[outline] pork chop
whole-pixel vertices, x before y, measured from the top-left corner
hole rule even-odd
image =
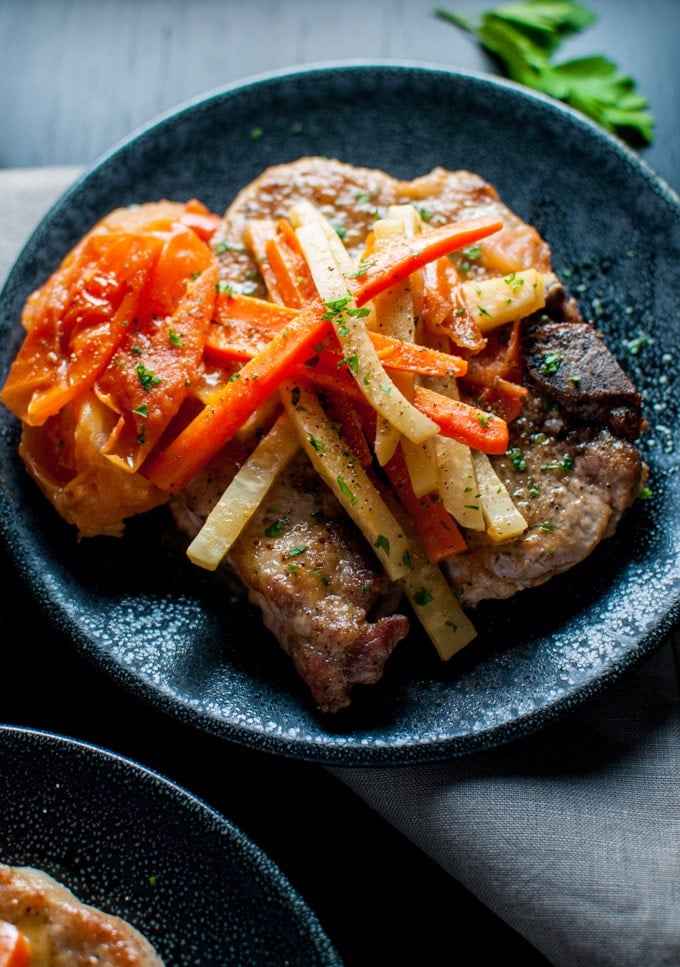
[[[499,544],[482,532],[467,532],[468,550],[447,561],[443,569],[466,605],[475,606],[484,600],[506,598],[520,590],[538,584],[584,560],[602,539],[612,534],[623,512],[637,497],[645,471],[634,441],[642,428],[641,399],[608,349],[556,282],[541,316],[526,321],[524,332],[528,400],[520,417],[511,423],[511,442],[507,453],[492,461],[529,525],[523,536]],[[407,632],[408,620],[394,610],[400,594],[381,572],[371,549],[353,527],[336,500],[301,458],[278,480],[264,506],[235,544],[227,560],[262,610],[264,620],[293,659],[321,710],[334,712],[350,704],[353,686],[379,680],[390,653]],[[246,228],[253,219],[286,217],[297,202],[311,200],[339,230],[350,253],[358,255],[376,216],[385,214],[388,205],[410,203],[425,211],[430,224],[492,214],[505,222],[503,230],[483,243],[485,257],[469,269],[473,276],[511,272],[532,266],[546,273],[551,272],[550,249],[534,228],[524,223],[502,202],[494,188],[472,172],[436,170],[410,182],[324,158],[305,158],[269,169],[240,192],[226,213],[215,245],[221,261],[221,279],[237,290],[265,298],[266,290],[246,241]],[[179,524],[193,536],[234,472],[233,460],[223,454],[170,503]],[[290,570],[290,548],[307,547],[305,568]],[[272,538],[273,521],[285,520],[286,541]],[[567,360],[587,357],[586,369],[579,375]],[[565,359],[564,368],[546,367],[545,358]]]
[[[103,912],[82,902],[67,888],[45,872],[29,867],[13,867],[0,864],[0,919],[13,924],[26,936],[31,946],[31,967],[90,967],[93,963],[101,967],[163,967],[163,963],[151,945],[136,929],[120,918]]]

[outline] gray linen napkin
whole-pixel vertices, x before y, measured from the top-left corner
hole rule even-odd
[[[493,750],[430,765],[390,768],[332,769],[336,776],[532,943],[557,967],[680,967],[680,698],[671,642],[589,704],[540,733]],[[78,168],[0,170],[0,283],[38,220],[80,172]]]

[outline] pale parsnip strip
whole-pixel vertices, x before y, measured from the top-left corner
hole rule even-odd
[[[414,342],[415,326],[410,278],[375,297],[371,305],[371,313],[367,320],[367,324],[371,328],[393,337],[408,342]],[[401,437],[400,431],[387,418],[377,415],[374,451],[379,465],[384,466],[393,455]],[[404,236],[404,225],[400,218],[377,219],[373,228],[376,249],[392,238]],[[392,380],[407,399],[411,399],[414,379],[412,375],[400,373],[392,376]]]
[[[315,225],[324,232],[333,257],[345,276],[355,271],[356,267],[352,258],[345,247],[339,235],[330,222],[317,207],[307,200],[301,200],[291,210],[289,219],[292,226],[296,229],[303,225]]]
[[[439,484],[439,477],[436,444],[438,437],[427,441],[423,444],[416,445],[404,438],[401,443],[403,454],[413,491],[416,497],[421,498],[438,490]]]
[[[484,531],[486,526],[470,447],[456,440],[438,434],[436,441],[438,472],[438,491],[446,509],[462,527],[473,530]],[[427,385],[443,395],[453,399],[461,399],[456,379],[451,378],[431,378],[426,381]],[[438,348],[444,348],[444,340],[432,337],[431,342]]]
[[[482,507],[486,523],[486,531],[493,540],[499,542],[520,536],[527,528],[527,522],[512,500],[505,486],[496,473],[488,456],[480,451],[473,451],[472,455]]]
[[[441,571],[434,563],[426,563],[400,582],[418,618],[442,660],[447,661],[476,637],[477,632]]]
[[[482,532],[486,526],[470,448],[463,443],[440,435],[436,440],[439,474],[438,491],[446,509],[463,528]]]
[[[545,306],[546,277],[534,269],[528,269],[521,272],[514,272],[502,277],[497,277],[480,280],[469,280],[462,282],[458,288],[464,302],[481,332],[486,333],[500,326],[532,314]]]
[[[340,342],[350,372],[366,399],[376,411],[391,422],[403,434],[416,443],[421,443],[435,435],[439,429],[436,423],[417,409],[403,394],[387,374],[368,335],[361,310],[356,310],[344,276],[331,251],[326,234],[316,223],[301,224],[296,230],[298,238],[321,298],[329,309],[328,315]]]
[[[193,563],[208,570],[215,570],[219,565],[272,486],[280,472],[287,466],[299,448],[298,436],[286,414],[282,413],[238,471],[205,521],[202,527],[187,549],[187,555]]]
[[[401,506],[395,503],[394,508],[395,515],[400,519],[412,547],[411,556],[412,571],[398,582],[410,602],[417,617],[442,660],[448,660],[476,637],[477,633],[472,622],[463,609],[458,598],[438,565],[430,560],[420,539],[414,532],[412,523]]]
[[[351,454],[324,412],[314,393],[291,380],[281,386],[281,397],[287,413],[301,443],[313,466],[373,548],[389,577],[395,581],[409,575],[412,549],[402,526],[387,506],[378,491],[357,459]]]

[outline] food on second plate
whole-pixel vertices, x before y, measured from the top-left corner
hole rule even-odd
[[[14,959],[7,961],[14,967],[91,967],[94,963],[100,967],[163,967],[163,962],[145,937],[126,921],[83,903],[62,884],[42,870],[0,864],[0,952],[8,951]]]
[[[635,442],[644,429],[641,399],[591,323],[585,321],[552,269],[549,245],[502,202],[494,188],[472,172],[437,169],[412,181],[314,156],[268,169],[238,195],[220,219],[198,203],[159,202],[113,213],[93,230],[45,285],[30,297],[23,315],[28,333],[3,389],[2,400],[22,421],[21,456],[48,498],[82,535],[121,534],[126,517],[166,502],[189,540],[189,558],[204,569],[228,568],[237,574],[323,711],[335,712],[349,705],[355,685],[375,683],[415,615],[445,660],[476,637],[468,608],[537,585],[582,561],[611,533],[640,492],[647,472]]]

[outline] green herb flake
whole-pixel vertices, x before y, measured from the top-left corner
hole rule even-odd
[[[347,367],[353,374],[357,374],[359,371],[359,358],[357,354],[354,354],[341,360],[337,363],[337,367]]]
[[[357,497],[347,484],[342,476],[338,475],[336,479],[339,489],[343,495],[349,499],[351,505],[354,506],[357,502]]]
[[[544,358],[540,371],[543,376],[548,376],[556,374],[559,370],[562,364],[562,358],[559,354],[553,353],[549,353]]]
[[[388,557],[390,553],[390,544],[389,540],[386,536],[381,534],[376,539],[374,543],[374,547],[378,549],[382,549]]]
[[[308,436],[308,441],[310,445],[315,451],[319,453],[323,453],[326,448],[324,443],[320,440],[315,437],[310,433]]]
[[[542,472],[551,473],[565,473],[573,469],[574,465],[574,459],[568,455],[564,455],[561,460],[556,463],[548,464],[544,464],[540,467]]]
[[[525,471],[527,467],[526,461],[520,448],[516,447],[512,447],[507,451],[507,455],[513,467],[517,471]]]
[[[134,414],[146,418],[148,417],[148,406],[146,403],[142,403],[133,409],[132,412]]]
[[[433,595],[424,587],[414,593],[413,600],[418,606],[423,607],[433,601]]]
[[[178,347],[183,347],[184,345],[183,337],[173,329],[168,330],[168,342],[172,345]]]
[[[271,538],[277,538],[281,536],[285,528],[289,522],[289,518],[285,517],[283,518],[279,518],[272,522],[264,531],[266,537]]]
[[[303,545],[290,549],[287,553],[287,558],[296,557],[305,553],[308,549],[308,545]]]
[[[624,341],[624,347],[629,354],[634,356],[639,355],[642,349],[650,345],[652,341],[650,337],[647,334],[640,332],[637,337]]]
[[[505,277],[503,281],[510,287],[513,293],[517,293],[516,292],[523,287],[525,281],[522,277],[518,276],[516,272],[512,272],[511,274]]]
[[[135,368],[139,381],[143,388],[148,391],[153,387],[161,383],[162,379],[149,370],[140,362]]]

